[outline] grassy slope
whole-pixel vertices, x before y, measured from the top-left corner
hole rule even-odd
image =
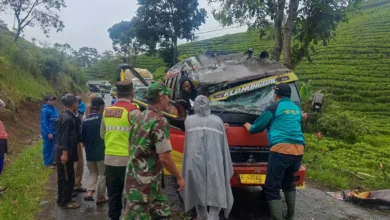
[[[308,177],[335,188],[364,188],[381,189],[390,187],[390,182],[383,180],[382,172],[379,167],[381,161],[386,169],[390,170],[390,152],[388,148],[390,140],[386,135],[390,133],[389,107],[390,89],[390,2],[386,0],[373,0],[361,6],[361,10],[349,15],[349,22],[339,26],[336,38],[332,40],[328,47],[316,46],[316,53],[312,53],[313,63],[305,61],[294,70],[302,81],[311,80],[315,89],[323,89],[327,94],[331,94],[330,99],[337,101],[344,110],[352,112],[354,116],[364,119],[371,126],[373,131],[381,135],[367,135],[354,144],[348,144],[337,140],[327,139],[318,142],[314,135],[306,135],[308,144],[305,157],[305,163],[308,168]],[[207,50],[244,51],[251,47],[255,49],[255,53],[259,53],[264,50],[271,51],[273,44],[272,40],[260,40],[257,32],[249,32],[229,35],[179,46],[180,59],[201,53]],[[369,174],[375,177],[369,177],[364,174]],[[140,57],[146,61],[145,57]]]
[[[52,171],[44,168],[42,162],[42,143],[38,142],[36,145],[28,147],[20,156],[18,160],[9,165],[5,171],[1,176],[0,181],[0,185],[8,188],[4,195],[0,199],[0,219],[21,219],[30,220],[34,219],[39,209],[39,202],[45,200],[47,196],[48,191],[43,189],[48,185],[48,178],[51,172]]]
[[[39,53],[39,50],[35,49],[33,45],[26,41],[20,40],[19,48],[12,44],[13,37],[10,32],[0,29],[0,79],[1,77],[0,86],[1,92],[4,97],[0,97],[9,101],[13,104],[16,105],[25,100],[30,100],[34,101],[42,98],[42,96],[48,92],[52,92],[53,90],[45,79],[40,75],[34,78],[33,74],[25,70],[29,68],[28,66],[23,66],[26,60],[31,60],[37,58],[33,54]],[[22,54],[18,52],[22,49],[26,52]]]
[[[390,26],[390,1],[381,0],[365,5],[363,10],[350,15],[350,19],[348,24],[343,24],[338,28],[336,38],[332,40],[328,47],[317,47],[317,52],[313,57],[314,61],[312,64],[305,62],[295,69],[301,80],[311,80],[316,88],[321,89],[326,92],[333,94],[332,98],[338,101],[345,110],[352,111],[357,117],[366,117],[368,122],[372,123],[374,130],[383,133],[390,134],[390,120],[387,120],[390,115],[389,109],[390,105],[388,101],[390,98]]]
[[[385,0],[371,1],[363,5],[360,11],[349,15],[349,23],[340,25],[338,29],[336,38],[326,47],[317,47],[313,63],[304,62],[294,70],[303,81],[311,80],[315,88],[320,89],[329,94],[332,100],[336,100],[345,111],[350,111],[353,116],[364,119],[376,135],[367,135],[355,144],[347,144],[339,141],[327,140],[317,142],[315,136],[308,135],[308,150],[305,156],[309,177],[333,187],[342,188],[384,189],[390,187],[390,181],[385,181],[380,166],[381,161],[387,171],[390,167],[390,154],[389,150],[390,142],[388,136],[390,132],[389,107],[390,89],[389,85],[390,67],[390,2]],[[366,176],[369,174],[375,177]]]
[[[0,98],[7,102],[10,108],[16,108],[26,101],[36,101],[41,100],[44,95],[63,92],[66,91],[72,91],[73,81],[71,77],[63,73],[58,73],[50,84],[42,74],[43,64],[43,60],[47,59],[50,55],[44,53],[42,49],[29,42],[22,39],[19,40],[16,46],[13,42],[13,37],[12,33],[0,28]]]

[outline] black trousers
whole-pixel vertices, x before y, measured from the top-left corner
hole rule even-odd
[[[265,183],[265,193],[267,201],[276,200],[281,200],[280,191],[282,188],[283,192],[292,192],[296,191],[296,185],[294,181],[294,177],[295,173],[299,171],[301,164],[302,160],[302,156],[298,156],[288,155],[272,152],[270,152],[268,163],[266,180]]]
[[[74,166],[74,162],[73,161],[69,161],[65,164],[57,163],[57,174],[58,182],[57,180],[58,186],[58,193],[57,204],[61,206],[65,206],[72,201],[71,197],[75,182]]]
[[[126,171],[126,167],[117,167],[105,165],[106,184],[109,201],[108,202],[109,209],[108,213],[111,220],[119,220],[120,218],[123,206],[122,201],[122,193],[124,188],[124,184]]]

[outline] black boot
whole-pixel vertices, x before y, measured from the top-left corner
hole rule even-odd
[[[287,207],[287,215],[285,216],[284,217],[285,220],[294,220],[295,210],[296,196],[296,192],[285,192],[284,194]]]

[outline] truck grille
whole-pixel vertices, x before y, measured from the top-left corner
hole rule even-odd
[[[269,147],[264,147],[258,146],[260,147],[254,146],[249,146],[251,147],[245,146],[230,146],[230,150],[232,162],[235,163],[263,163],[268,162],[269,152]]]

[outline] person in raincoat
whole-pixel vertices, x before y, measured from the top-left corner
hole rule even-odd
[[[86,106],[83,102],[81,98],[82,97],[77,96],[78,102],[78,113],[80,117],[80,120],[84,114],[86,110]]]
[[[186,131],[185,136],[185,144],[183,166],[183,178],[187,181],[182,195],[184,200],[185,207],[185,211],[190,211],[194,206],[196,208],[199,220],[218,220],[222,208],[227,219],[233,205],[233,197],[230,182],[230,180],[233,175],[233,168],[224,123],[218,116],[212,115],[209,104],[209,100],[206,96],[200,95],[195,99],[194,106],[195,115],[190,116],[186,119],[185,124]],[[209,206],[209,213],[206,211]]]
[[[46,96],[44,100],[45,102],[42,109],[40,113],[40,121],[41,133],[43,141],[43,150],[44,166],[47,167],[54,168],[53,162],[54,142],[56,133],[55,124],[58,117],[58,112],[54,106],[54,101],[55,103],[56,97],[54,96]]]

